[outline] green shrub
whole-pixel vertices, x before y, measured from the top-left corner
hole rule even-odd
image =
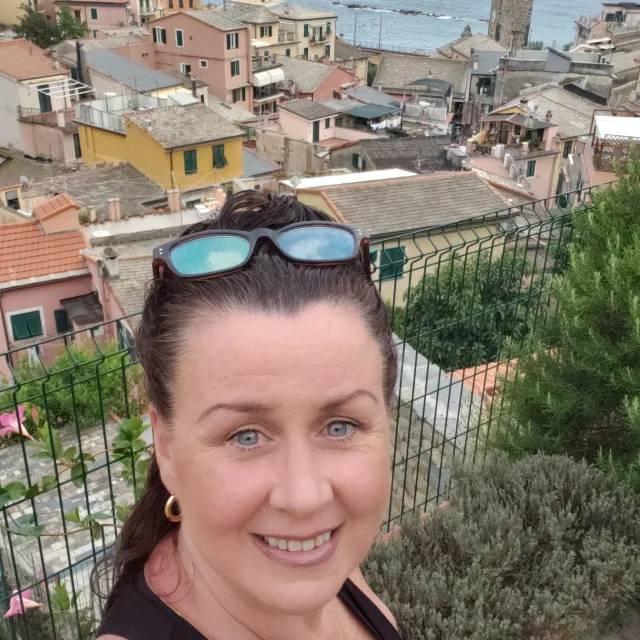
[[[413,640],[581,640],[622,613],[640,585],[640,501],[635,493],[594,468],[565,457],[535,456],[511,464],[503,454],[489,457],[483,471],[459,470],[449,509],[438,509],[426,520],[403,523],[404,537],[392,543],[375,545],[362,569],[372,589],[388,604],[397,618],[403,637]]]
[[[566,269],[554,279],[551,290],[559,310],[548,315],[546,322],[539,322],[535,332],[511,353],[517,358],[520,375],[505,385],[502,418],[493,435],[493,445],[516,457],[538,452],[568,455],[600,464],[640,489],[640,158],[634,153],[626,171],[615,186],[603,189],[595,195],[593,207],[574,218],[574,229]]]
[[[131,365],[129,354],[120,352],[116,341],[109,341],[100,347],[106,357],[99,356],[93,344],[79,345],[72,344],[59,355],[50,365],[48,382],[41,365],[32,366],[26,357],[22,358],[16,368],[16,377],[22,383],[16,394],[17,404],[28,403],[36,405],[40,413],[48,409],[48,421],[54,427],[77,424],[80,429],[97,424],[111,412],[124,416],[128,404],[132,414],[137,414],[137,386],[142,376],[140,365]],[[15,412],[13,390],[0,393],[0,412]],[[27,428],[31,423],[27,419]],[[4,386],[10,384],[5,381]]]

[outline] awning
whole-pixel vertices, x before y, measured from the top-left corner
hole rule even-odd
[[[60,303],[75,326],[80,327],[100,323],[104,321],[104,313],[97,293],[93,292],[89,294],[73,297],[61,300]]]
[[[253,86],[258,87],[262,87],[280,82],[284,82],[285,78],[284,72],[282,68],[274,68],[253,73]]]

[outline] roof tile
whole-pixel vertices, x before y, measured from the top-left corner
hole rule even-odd
[[[35,207],[33,213],[37,220],[45,220],[50,218],[71,208],[75,208],[80,209],[80,205],[75,202],[68,194],[63,193],[40,205]]]
[[[44,276],[84,269],[85,264],[79,251],[87,246],[83,234],[79,231],[65,232],[45,235],[38,222],[31,222],[0,226],[0,283],[40,276]]]
[[[44,50],[24,39],[15,39],[0,43],[0,73],[17,80],[25,80],[52,76],[69,75],[69,71],[64,68],[54,68],[53,60],[46,55]]]

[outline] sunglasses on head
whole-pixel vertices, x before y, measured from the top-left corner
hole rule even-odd
[[[260,239],[270,240],[286,258],[295,263],[322,266],[329,266],[353,260],[359,257],[366,270],[370,272],[369,237],[350,225],[327,222],[301,222],[278,229],[263,228],[250,231],[220,230],[209,230],[178,238],[155,248],[153,254],[153,267],[154,279],[162,278],[167,270],[179,277],[190,279],[207,279],[242,269],[250,260]]]

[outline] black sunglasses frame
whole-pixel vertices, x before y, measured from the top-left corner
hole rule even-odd
[[[351,261],[359,257],[367,272],[370,273],[369,236],[351,225],[340,223],[318,221],[294,223],[278,229],[263,228],[247,231],[220,229],[212,229],[176,238],[153,249],[153,273],[154,279],[163,278],[166,270],[178,277],[189,280],[205,280],[232,273],[243,269],[253,258],[258,241],[264,238],[270,240],[283,256],[294,263],[318,266],[331,266]],[[171,259],[172,251],[178,246],[201,238],[218,236],[232,236],[246,239],[249,243],[249,250],[246,259],[240,264],[231,268],[203,274],[184,276],[175,268]],[[354,251],[349,257],[330,261],[305,260],[292,257],[280,246],[279,237],[289,231],[297,229],[312,227],[335,228],[347,231],[354,237]]]

